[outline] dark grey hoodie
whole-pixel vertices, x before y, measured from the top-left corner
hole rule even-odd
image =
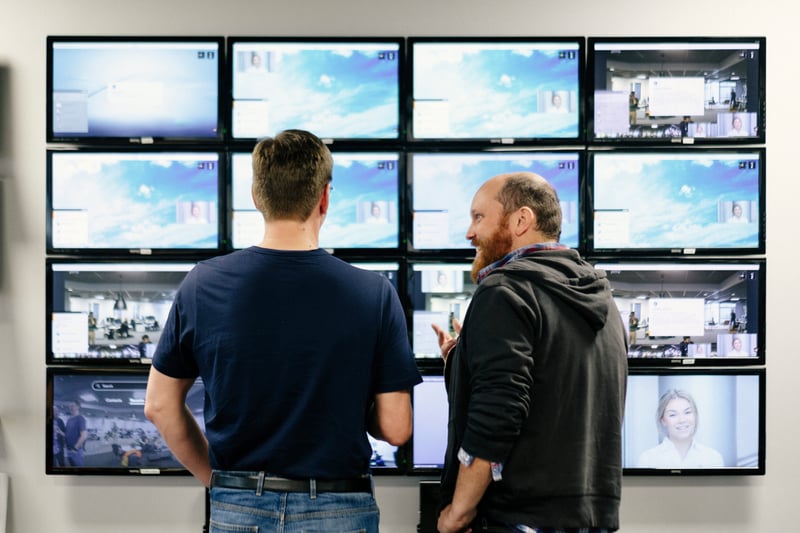
[[[458,469],[457,455],[460,447],[473,456],[503,464],[502,480],[491,483],[479,507],[480,514],[500,523],[538,527],[567,528],[590,527],[617,529],[621,487],[621,432],[627,372],[627,352],[625,328],[613,300],[604,271],[596,270],[572,250],[541,250],[513,261],[491,272],[478,286],[466,315],[458,344],[446,367],[450,410],[445,470],[442,477],[443,506],[451,501]]]

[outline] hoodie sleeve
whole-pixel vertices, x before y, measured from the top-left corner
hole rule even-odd
[[[468,454],[493,462],[503,463],[508,456],[528,415],[533,379],[533,353],[538,325],[530,306],[507,287],[488,284],[475,294],[465,321],[460,340],[470,378],[469,406],[464,437],[461,446]]]

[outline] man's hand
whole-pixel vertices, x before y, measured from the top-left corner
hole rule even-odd
[[[457,333],[455,337],[449,334],[450,333],[436,324],[432,324],[432,327],[437,336],[438,342],[441,352],[442,357],[446,363],[449,355],[451,351],[455,346],[457,342],[457,336],[461,333],[462,326],[459,320],[454,317],[452,319],[453,330]]]

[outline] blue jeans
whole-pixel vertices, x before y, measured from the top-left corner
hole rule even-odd
[[[372,493],[343,493],[319,492],[313,498],[309,493],[264,491],[260,496],[251,490],[212,487],[210,491],[210,533],[263,533],[267,532],[290,533],[379,533],[379,509]]]

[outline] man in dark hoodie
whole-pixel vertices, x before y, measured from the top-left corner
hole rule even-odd
[[[466,236],[476,248],[472,274],[478,285],[462,326],[454,322],[457,338],[434,325],[443,356],[450,409],[446,455],[441,485],[442,507],[438,523],[439,532],[515,531],[519,532],[560,531],[612,531],[618,529],[621,486],[621,434],[627,375],[626,332],[604,272],[583,261],[577,252],[558,243],[562,218],[557,193],[545,179],[531,172],[496,175],[481,186],[471,204],[471,223]]]

